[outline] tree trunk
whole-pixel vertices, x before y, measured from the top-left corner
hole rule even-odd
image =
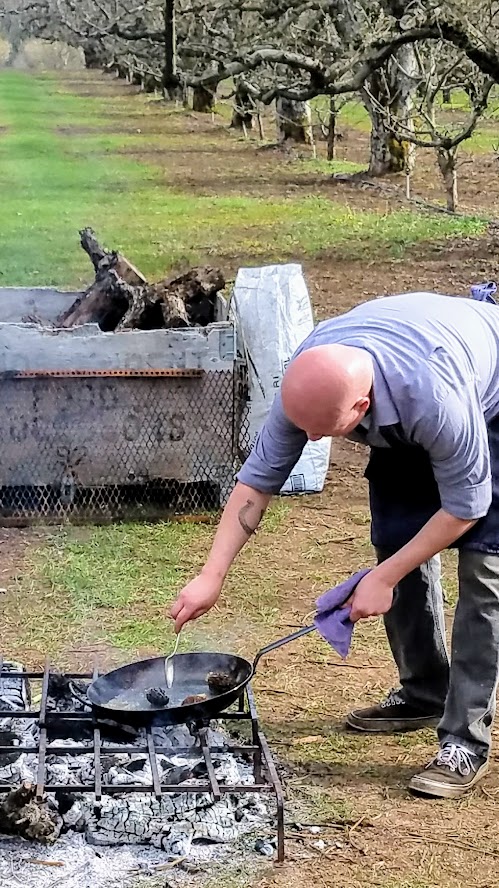
[[[210,113],[215,110],[216,98],[216,90],[203,86],[197,86],[193,88],[193,111],[203,113]]]
[[[234,100],[234,104],[231,122],[231,127],[235,129],[243,129],[250,130],[253,128],[256,112],[256,103],[252,96],[240,81],[236,85],[236,90]]]
[[[179,80],[177,72],[177,52],[176,23],[175,0],[165,0],[164,9],[164,63],[162,79],[162,85],[165,98],[173,101],[179,98]]]
[[[369,175],[376,176],[411,171],[414,165],[415,153],[410,141],[396,134],[398,122],[409,131],[413,131],[412,117],[415,94],[417,87],[418,62],[413,47],[407,46],[398,51],[396,61],[389,62],[384,68],[370,76],[366,82],[366,86],[361,92],[363,101],[371,119],[371,151],[369,169]]]
[[[442,100],[444,104],[451,104],[452,98],[451,93],[451,89],[448,87],[442,89]]]
[[[153,93],[162,89],[162,82],[159,76],[154,74],[149,73],[144,75],[143,82],[143,88],[146,93]]]
[[[447,209],[454,214],[457,211],[458,203],[458,191],[456,161],[456,150],[447,150],[443,148],[437,148],[437,157],[439,168],[443,178],[446,192]]]
[[[312,136],[311,115],[310,106],[308,102],[297,102],[279,96],[276,100],[276,119],[277,139],[279,143],[283,143],[288,140],[303,144],[312,144],[313,140]]]
[[[6,67],[12,67],[23,46],[23,39],[21,33],[14,34],[9,34],[8,41],[9,39],[9,54],[5,64],[6,64]]]
[[[330,97],[329,118],[329,123],[327,133],[327,160],[332,162],[335,158],[336,150],[336,133],[337,109],[334,96]]]
[[[80,243],[82,248],[88,255],[94,267],[96,273],[104,268],[102,267],[114,269],[121,279],[133,286],[147,283],[146,278],[128,259],[118,252],[105,250],[97,241],[94,231],[88,227],[79,231],[80,237]]]
[[[91,43],[83,47],[83,51],[86,69],[99,69],[103,67],[103,58],[97,47]]]

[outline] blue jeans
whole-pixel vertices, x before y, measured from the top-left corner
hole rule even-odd
[[[403,579],[396,587],[393,606],[385,616],[385,626],[391,650],[398,668],[403,698],[431,713],[443,714],[438,729],[439,741],[460,743],[483,757],[488,755],[491,742],[491,727],[495,712],[496,689],[499,675],[499,555],[463,548],[459,553],[459,595],[453,627],[450,662],[446,644],[442,589],[440,579],[440,557],[435,557]],[[395,550],[377,548],[379,561],[390,556]]]

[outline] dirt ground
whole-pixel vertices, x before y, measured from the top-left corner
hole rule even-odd
[[[356,631],[353,652],[345,663],[314,638],[285,648],[266,660],[256,683],[259,705],[272,746],[280,762],[286,785],[288,816],[287,863],[250,883],[261,888],[342,888],[372,885],[384,888],[456,888],[469,885],[485,888],[499,886],[499,843],[494,805],[499,791],[499,755],[494,748],[490,773],[476,791],[460,802],[413,799],[405,787],[412,773],[427,763],[437,746],[434,731],[387,738],[354,736],[343,729],[343,718],[352,705],[378,699],[397,680],[379,621],[374,621]],[[262,564],[275,575],[279,616],[261,643],[304,623],[310,617],[315,596],[323,589],[326,575],[332,584],[372,560],[368,537],[366,485],[362,477],[365,455],[359,448],[342,442],[335,444],[326,487],[320,496],[294,500],[276,538],[267,534],[257,538],[230,582],[245,580],[249,589]],[[419,245],[398,259],[368,254],[354,261],[343,261],[336,255],[302,260],[317,318],[345,311],[359,301],[387,293],[424,289],[466,294],[471,284],[497,276],[497,245],[492,234],[481,239]],[[334,181],[316,173],[296,175],[293,160],[236,138],[221,124],[193,115],[169,119],[173,130],[182,133],[205,131],[210,137],[204,152],[182,149],[175,154],[174,179],[180,187],[202,193],[229,191],[266,195],[316,192],[358,207],[397,205],[402,198],[373,187]],[[473,213],[493,214],[498,198],[497,160],[482,154],[464,170],[461,182],[462,206]],[[1,564],[0,586],[8,588],[22,570],[26,549],[41,536],[29,531],[2,531],[0,538]],[[83,82],[66,81],[66,88],[91,95],[118,96],[131,89],[111,80],[94,75]],[[365,159],[367,134],[346,129],[339,151],[352,160]],[[434,200],[436,187],[428,175],[429,159],[420,166],[413,186],[421,197]],[[163,132],[161,105],[156,104],[145,119],[140,113],[128,125]],[[295,821],[323,824],[324,848],[316,847],[317,837],[292,826]],[[148,162],[168,164],[168,149],[144,157]],[[225,610],[229,631],[241,635],[240,627],[230,624],[230,585]],[[401,190],[401,180],[391,184]]]

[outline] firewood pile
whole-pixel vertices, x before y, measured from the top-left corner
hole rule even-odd
[[[88,323],[97,323],[104,332],[138,329],[142,330],[198,326],[205,326],[214,321],[216,294],[225,287],[225,277],[219,269],[208,266],[194,267],[184,274],[152,283],[119,252],[107,250],[100,245],[92,229],[87,227],[80,232],[80,243],[92,262],[95,273],[95,280],[76,301],[55,321],[58,328],[68,328]]]

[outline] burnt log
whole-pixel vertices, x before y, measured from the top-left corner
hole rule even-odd
[[[97,323],[104,332],[114,331],[128,309],[133,292],[133,288],[119,277],[115,270],[99,271],[93,284],[74,302],[72,306],[57,319],[56,326],[60,328],[68,328],[89,323]]]
[[[208,266],[199,266],[180,276],[166,281],[162,284],[156,284],[157,287],[163,286],[168,293],[181,297],[185,304],[189,321],[191,325],[205,326],[215,320],[215,306],[216,294],[225,287],[225,277],[219,269]]]
[[[225,278],[220,270],[209,266],[196,267],[182,275],[149,284],[144,277],[126,258],[116,251],[109,251],[102,247],[91,228],[85,228],[80,233],[81,245],[90,258],[95,271],[95,281],[56,321],[56,327],[65,328],[96,322],[105,333],[116,330],[139,329],[143,330],[182,327],[194,325],[205,326],[214,321],[216,295],[225,285]]]
[[[36,786],[28,782],[24,783],[2,796],[0,803],[0,832],[19,836],[46,844],[54,843],[60,835],[63,823],[59,814],[45,801],[36,801]]]
[[[185,274],[159,282],[144,288],[134,288],[129,309],[118,326],[117,330],[134,329],[156,329],[165,327],[205,326],[215,320],[215,303],[216,295],[225,285],[225,279],[220,270],[206,265],[192,269]]]
[[[159,329],[165,327],[173,328],[190,326],[185,304],[182,299],[166,292],[162,292],[160,286],[153,286],[149,287],[135,288],[132,292],[129,306],[124,316],[116,328],[117,331],[132,329]]]
[[[109,251],[102,247],[97,240],[94,231],[88,227],[80,231],[80,244],[89,257],[97,274],[100,270],[110,269],[114,269],[119,276],[127,283],[133,286],[148,283],[143,274],[125,257],[117,251]]]

